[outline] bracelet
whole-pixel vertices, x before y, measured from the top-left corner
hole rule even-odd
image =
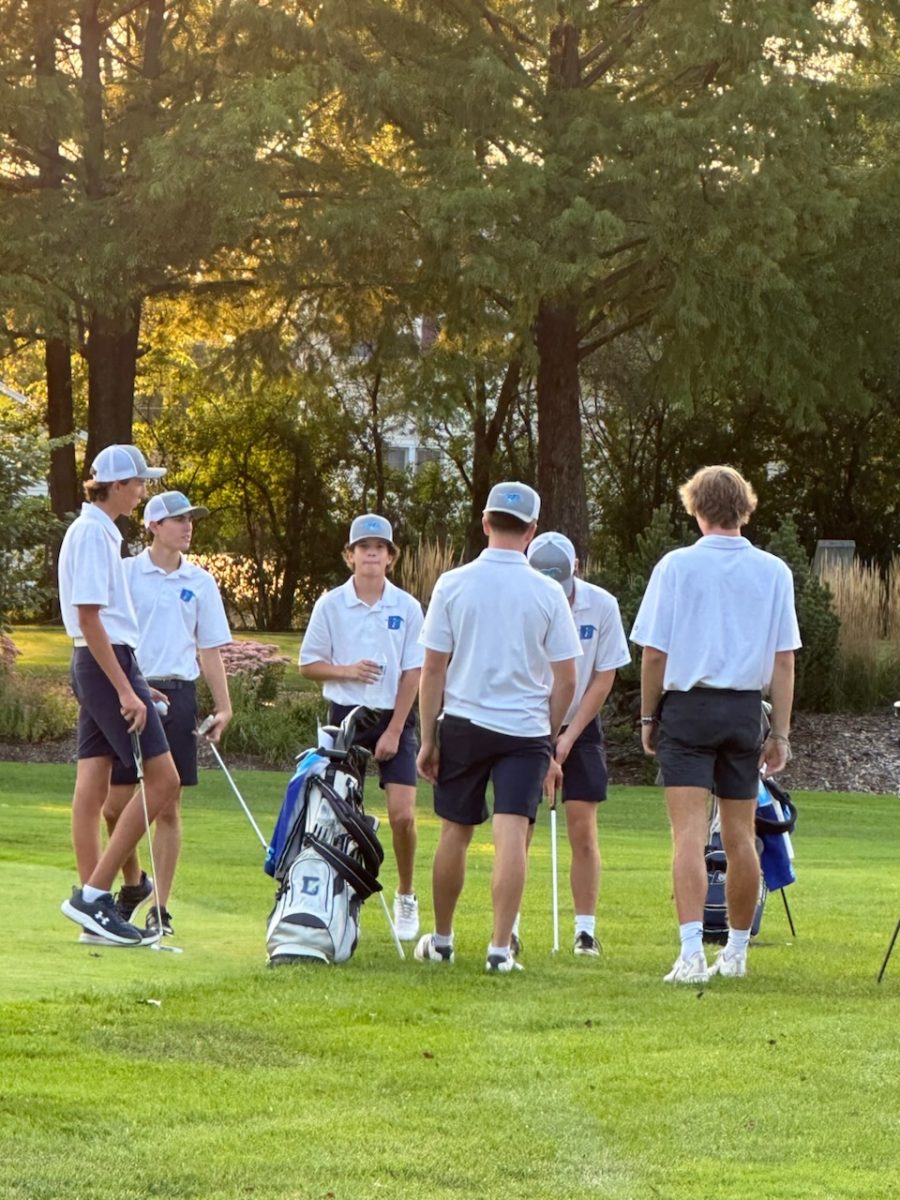
[[[781,742],[789,746],[790,744],[788,735],[781,735],[770,732],[767,736],[767,740],[773,740]]]
[[[658,718],[654,716],[640,716],[640,724],[643,726],[649,726],[654,725],[658,723]]]

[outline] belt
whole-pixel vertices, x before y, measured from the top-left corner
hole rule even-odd
[[[165,690],[177,690],[188,687],[193,686],[194,681],[174,678],[147,678],[146,682],[150,685],[158,689]]]
[[[87,648],[87,641],[82,637],[77,637],[73,639],[73,644],[74,648]],[[122,647],[133,652],[133,647],[127,644],[111,642],[112,648]]]

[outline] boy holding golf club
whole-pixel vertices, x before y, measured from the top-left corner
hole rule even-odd
[[[138,667],[135,655],[139,632],[121,558],[122,536],[114,520],[130,514],[145,497],[147,481],[163,477],[165,468],[149,468],[140,450],[132,445],[110,445],[99,453],[92,464],[92,479],[85,484],[86,504],[63,538],[58,565],[60,604],[66,631],[75,643],[71,671],[72,686],[79,704],[76,782],[72,810],[72,837],[81,884],[61,906],[62,912],[83,928],[83,935],[106,944],[128,946],[157,940],[158,934],[147,934],[120,917],[110,890],[116,875],[145,832],[146,820],[142,801],[136,796],[125,808],[104,852],[100,849],[100,821],[114,760],[126,764],[133,762],[132,734],[138,734],[144,765],[147,817],[152,820],[176,803],[178,778],[151,692]]]
[[[562,791],[568,836],[572,854],[570,880],[575,912],[574,955],[596,957],[602,951],[596,935],[596,910],[600,883],[601,861],[597,835],[597,806],[606,800],[608,777],[600,713],[615,679],[616,670],[631,663],[630,654],[617,603],[610,593],[577,577],[578,564],[573,543],[561,533],[550,531],[538,535],[529,545],[527,555],[530,566],[559,583],[566,596],[578,633],[582,654],[578,661],[576,690],[555,743],[554,758],[562,769]]]
[[[220,649],[232,639],[219,589],[211,574],[184,557],[190,548],[195,520],[209,515],[206,508],[192,505],[184,494],[172,491],[155,496],[146,503],[143,522],[152,539],[150,546],[122,564],[140,632],[136,652],[138,665],[150,685],[165,697],[166,708],[161,721],[177,769],[180,785],[176,802],[158,816],[153,840],[154,880],[141,870],[136,850],[123,865],[124,883],[117,896],[117,908],[125,921],[152,893],[154,902],[147,915],[147,929],[165,935],[173,935],[172,919],[167,907],[181,846],[181,788],[197,785],[197,711],[196,682],[201,670],[213,697],[214,713],[204,735],[217,743],[232,717],[228,686]],[[134,763],[115,762],[112,770],[111,785],[103,814],[111,834],[136,789],[137,777]]]
[[[493,927],[486,959],[486,971],[499,974],[521,969],[511,950],[511,933],[525,884],[528,831],[534,820],[549,771],[551,784],[560,773],[552,758],[552,742],[573,699],[580,647],[571,611],[561,588],[528,566],[525,551],[535,534],[541,501],[533,488],[513,481],[492,487],[482,520],[489,547],[473,562],[442,575],[435,586],[421,638],[426,650],[420,689],[422,744],[418,759],[419,773],[434,785],[434,808],[442,824],[433,865],[434,932],[422,936],[415,949],[416,959],[448,963],[454,961],[453,916],[464,882],[467,851],[476,827],[487,819],[486,791],[489,780],[493,786],[492,829],[495,853],[492,881]]]
[[[318,598],[301,645],[299,663],[302,676],[323,683],[323,695],[330,703],[329,722],[337,726],[352,709],[362,704],[379,712],[379,720],[356,740],[373,751],[386,801],[398,874],[398,888],[394,903],[394,924],[400,940],[414,940],[419,930],[419,909],[413,881],[416,844],[416,745],[414,708],[424,650],[417,642],[423,619],[421,604],[386,578],[398,555],[390,522],[381,515],[369,513],[357,517],[352,523],[344,554],[352,575],[343,585]]]

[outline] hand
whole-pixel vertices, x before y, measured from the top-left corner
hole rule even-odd
[[[570,737],[568,733],[561,734],[557,740],[554,753],[554,757],[557,763],[561,766],[564,764],[569,754],[574,743],[574,739]]]
[[[148,685],[151,698],[154,703],[162,702],[168,709],[170,702],[168,696],[163,692],[149,684]]]
[[[214,715],[211,723],[208,727],[203,735],[211,742],[218,743],[232,718],[233,714],[231,709],[223,709],[217,711]]]
[[[657,731],[657,725],[655,723],[641,726],[641,737],[644,753],[649,756],[655,757],[656,753],[655,747]]]
[[[383,673],[382,665],[372,660],[364,659],[352,664],[348,664],[344,667],[345,679],[366,684],[373,683],[379,680]]]
[[[131,688],[119,693],[120,709],[121,714],[128,724],[128,733],[141,733],[145,727],[147,716],[146,706]]]
[[[399,733],[392,732],[390,728],[386,728],[378,739],[374,752],[374,757],[377,762],[384,762],[394,757],[398,750],[400,737]]]
[[[420,776],[433,784],[437,783],[439,764],[439,749],[436,743],[423,740],[416,761],[418,772]]]
[[[555,758],[551,758],[543,784],[543,794],[552,807],[556,802],[556,792],[562,787],[563,773],[561,765]]]
[[[791,757],[790,745],[786,738],[775,738],[770,734],[763,744],[759,758],[759,767],[764,777],[775,775],[786,767]]]

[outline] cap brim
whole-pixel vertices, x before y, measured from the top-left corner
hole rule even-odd
[[[395,543],[389,539],[380,536],[376,534],[365,534],[365,535],[347,543],[348,548],[352,549],[360,542],[366,540],[376,540],[381,541],[390,547],[396,555],[399,551]]]
[[[138,477],[140,478],[152,480],[156,480],[161,478],[167,474],[167,468],[153,468],[149,467]]]

